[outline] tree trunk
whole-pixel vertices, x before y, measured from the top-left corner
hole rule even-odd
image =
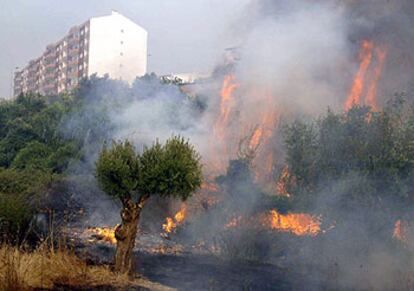
[[[142,207],[143,202],[137,203],[134,202],[130,199],[123,201],[123,208],[121,212],[122,224],[117,227],[115,231],[115,237],[117,240],[117,246],[115,258],[115,271],[121,273],[131,273],[132,269],[133,256],[133,252],[138,226],[139,219]]]

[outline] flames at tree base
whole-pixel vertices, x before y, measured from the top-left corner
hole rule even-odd
[[[90,235],[95,240],[99,240],[111,244],[115,245],[117,241],[115,237],[115,230],[117,226],[117,225],[114,227],[91,227],[86,229],[86,233]]]

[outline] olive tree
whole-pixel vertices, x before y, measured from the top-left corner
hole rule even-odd
[[[104,146],[96,163],[96,176],[101,189],[109,195],[120,200],[122,204],[121,217],[122,223],[115,229],[115,236],[117,240],[117,248],[115,258],[115,270],[123,273],[131,271],[133,251],[141,210],[151,195],[158,195],[162,197],[173,197],[185,200],[200,187],[202,180],[200,157],[191,144],[182,137],[171,137],[163,146],[157,141],[150,147],[145,147],[142,153],[137,153],[133,145],[127,140],[120,142],[113,142],[111,147]]]

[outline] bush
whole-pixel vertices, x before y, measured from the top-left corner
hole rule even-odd
[[[49,184],[51,180],[49,175],[39,171],[22,171],[10,169],[0,169],[0,240],[6,240],[11,243],[18,244],[22,242],[27,234],[32,217],[37,206],[39,205],[40,195]]]
[[[362,180],[354,184],[362,186],[360,188],[354,187],[348,191],[348,199],[352,200],[382,207],[389,205],[380,205],[382,201],[392,201],[401,205],[411,202],[411,193],[413,193],[414,153],[413,143],[414,139],[414,109],[397,97],[388,103],[382,111],[373,112],[367,107],[354,106],[346,112],[336,113],[329,110],[316,122],[305,123],[300,121],[295,122],[286,127],[285,134],[285,142],[287,153],[287,162],[291,176],[295,181],[288,191],[293,194],[294,199],[309,199],[308,195],[314,198],[327,187],[331,187],[333,181],[339,181],[347,179],[351,176],[357,177]],[[302,204],[313,205],[307,202]]]
[[[24,148],[20,150],[14,159],[11,165],[13,168],[20,169],[47,169],[47,159],[51,152],[47,145],[44,144],[37,141],[33,141],[28,143]]]
[[[227,229],[215,238],[215,245],[219,251],[222,258],[232,261],[247,261],[260,262],[264,260],[268,254],[270,247],[268,241],[265,236],[262,235],[261,231],[257,230],[235,229]]]
[[[33,215],[34,207],[29,203],[26,195],[18,194],[10,194],[0,193],[0,228],[1,240],[6,241],[13,243],[18,243],[22,241],[29,228],[30,222]]]

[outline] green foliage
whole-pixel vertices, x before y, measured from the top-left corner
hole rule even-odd
[[[72,142],[65,139],[60,133],[62,119],[73,105],[71,99],[66,95],[47,97],[29,93],[18,96],[15,100],[0,103],[0,168],[0,190],[0,230],[2,238],[17,244],[27,233],[30,221],[39,204],[41,199],[45,197],[46,190],[51,184],[54,173],[63,173],[72,159],[78,156],[79,149]]]
[[[287,162],[290,166],[292,173],[294,173],[299,185],[306,186],[310,184],[313,179],[315,179],[315,171],[317,151],[316,136],[313,126],[309,126],[301,121],[296,121],[291,126],[286,129],[286,137],[285,141],[288,151]]]
[[[383,111],[373,112],[367,107],[354,106],[347,112],[336,114],[330,110],[316,122],[308,123],[297,121],[288,126],[285,131],[285,140],[287,151],[287,162],[292,175],[295,180],[288,190],[292,192],[297,199],[305,199],[304,204],[309,204],[310,197],[304,197],[321,191],[333,183],[337,183],[336,192],[346,193],[350,201],[358,201],[359,205],[380,205],[382,201],[392,201],[402,203],[409,200],[410,193],[414,193],[414,183],[413,179],[414,169],[414,109],[408,105],[401,96],[397,96],[387,104]],[[349,183],[355,185],[350,188]]]
[[[0,169],[0,239],[15,243],[19,242],[27,232],[29,224],[41,194],[49,184],[51,181],[51,177],[43,172],[34,170],[22,171],[11,169]]]
[[[44,144],[37,141],[33,141],[28,143],[24,148],[20,150],[14,159],[11,165],[13,168],[22,169],[26,168],[29,169],[46,169],[48,165],[47,164],[47,159],[50,154],[50,150],[47,145]]]
[[[14,169],[4,169],[0,168],[0,193],[5,193],[10,194],[21,193],[33,196],[40,193],[51,181],[52,177],[49,173],[37,170],[28,170],[22,171]]]
[[[111,148],[109,148],[105,145],[96,163],[96,177],[102,189],[109,195],[113,197],[117,197],[121,199],[130,198],[137,187],[139,170],[139,158],[133,146],[129,141],[119,142],[114,141]]]
[[[157,194],[161,196],[170,196],[186,200],[196,189],[200,187],[202,180],[202,174],[201,170],[200,157],[192,145],[182,137],[172,137],[166,141],[165,145],[161,146],[157,141],[152,147],[145,149],[140,158],[140,169],[138,188],[139,192],[149,195],[153,194]]]
[[[33,213],[34,208],[30,204],[27,199],[26,195],[18,194],[13,195],[9,194],[0,193],[0,241],[6,241],[12,243],[17,243],[22,240],[28,229]]]
[[[104,147],[96,163],[96,177],[101,187],[108,195],[122,199],[126,198],[129,199],[137,192],[141,195],[146,196],[155,195],[176,197],[185,200],[201,185],[202,178],[200,161],[200,157],[189,142],[180,137],[172,137],[163,146],[157,142],[151,147],[145,149],[141,155],[137,154],[129,141],[119,142],[113,142],[111,148]]]
[[[61,136],[59,128],[63,118],[71,106],[70,98],[64,95],[51,98],[50,99],[42,96],[28,93],[30,94],[21,95],[13,101],[4,102],[0,103],[0,167],[31,168],[43,169],[47,171],[63,172],[68,164],[69,159],[76,156],[77,152],[76,148],[68,141]],[[63,160],[57,158],[62,156]]]
[[[72,143],[71,142],[67,142],[58,148],[48,156],[47,163],[47,167],[53,171],[53,172],[60,173],[64,172],[68,167],[73,160],[75,160],[75,161],[79,159],[79,153],[76,146]]]
[[[66,175],[69,167],[80,162],[83,167],[72,167],[81,175],[89,175],[93,167],[90,157],[100,148],[103,141],[112,138],[115,127],[111,115],[126,108],[131,103],[146,98],[158,98],[159,93],[164,96],[175,96],[171,103],[178,108],[183,104],[196,104],[182,93],[176,85],[162,83],[156,75],[152,74],[137,79],[131,89],[125,82],[94,76],[82,81],[79,87],[69,94],[62,94],[54,96],[43,96],[31,93],[23,94],[10,101],[0,101],[0,192],[3,198],[4,205],[14,204],[26,208],[20,201],[26,201],[33,207],[32,201],[37,199],[38,194],[43,192],[43,199],[48,191],[40,190],[50,186],[50,177]],[[128,148],[123,144],[126,155],[112,156],[115,167],[111,170],[112,162],[102,162],[102,173],[108,174],[104,183],[107,191],[117,197],[126,197],[136,194],[142,190],[148,191],[148,185],[138,185],[137,179],[139,175],[136,164],[138,155],[134,154],[130,162],[135,164],[124,165],[122,161],[128,160]],[[164,168],[157,167],[169,180],[159,180],[149,184],[154,191],[162,195],[171,190],[171,194],[176,195],[179,191],[185,197],[198,184],[197,180],[189,174],[185,177],[173,171],[184,171],[192,167],[191,163],[185,164],[185,154],[179,153],[177,157],[178,164],[169,172]],[[163,149],[163,161],[165,165],[172,162],[167,158],[176,154],[174,145]],[[180,123],[176,128],[187,126]],[[106,154],[110,157],[111,153],[108,148]],[[120,185],[114,188],[109,185]],[[39,182],[31,184],[31,180]],[[170,115],[176,118],[176,113]],[[180,182],[180,187],[175,186]]]

